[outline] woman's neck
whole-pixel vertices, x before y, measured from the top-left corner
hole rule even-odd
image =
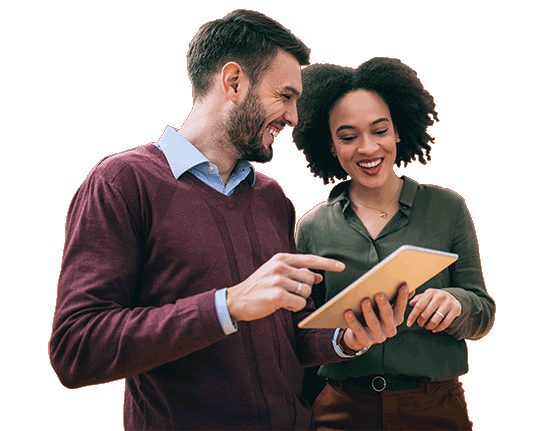
[[[400,193],[403,180],[396,175],[394,170],[382,186],[374,188],[369,188],[352,180],[349,189],[349,197],[352,202],[376,209],[382,209],[390,204]]]

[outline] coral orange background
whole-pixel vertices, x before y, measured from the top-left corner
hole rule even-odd
[[[354,67],[373,56],[396,57],[416,70],[426,89],[434,96],[440,121],[429,130],[435,138],[431,161],[425,166],[414,163],[398,171],[420,182],[449,188],[464,196],[477,230],[486,286],[498,305],[495,328],[482,340],[469,342],[470,372],[462,378],[471,417],[476,430],[536,429],[543,419],[544,358],[538,351],[544,337],[540,323],[545,299],[543,269],[545,235],[542,208],[545,143],[543,124],[545,91],[544,8],[539,1],[520,0],[514,3],[490,1],[428,2],[417,1],[299,2],[293,1],[259,2],[107,1],[90,2],[24,1],[3,6],[0,21],[2,48],[1,92],[2,180],[2,314],[2,429],[123,430],[123,381],[72,390],[63,388],[50,365],[48,350],[64,241],[64,222],[72,196],[95,164],[105,156],[158,140],[166,126],[180,127],[191,109],[191,90],[185,60],[188,45],[201,24],[224,16],[234,9],[255,9],[281,22],[311,48],[311,63],[331,63]],[[298,218],[327,197],[330,188],[309,173],[304,156],[297,151],[287,130],[276,139],[274,161],[256,168],[277,180],[295,204]]]

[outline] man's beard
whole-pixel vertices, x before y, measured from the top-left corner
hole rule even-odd
[[[266,110],[251,87],[248,94],[240,107],[235,107],[230,114],[226,125],[227,129],[226,131],[228,139],[235,149],[239,154],[240,159],[262,163],[269,162],[273,156],[273,151],[271,147],[266,148],[263,143],[263,129],[266,119]]]

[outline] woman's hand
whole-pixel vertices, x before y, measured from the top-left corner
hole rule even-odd
[[[461,314],[462,310],[460,302],[450,293],[442,290],[434,289],[428,289],[423,293],[415,296],[411,301],[409,305],[414,307],[407,319],[407,326],[410,327],[417,321],[419,326],[436,333],[444,330]]]
[[[404,284],[399,289],[395,303],[392,306],[384,293],[378,293],[374,298],[378,308],[378,314],[374,311],[370,299],[365,299],[361,304],[365,325],[361,324],[352,310],[346,311],[344,317],[349,328],[344,334],[344,343],[352,350],[357,351],[365,347],[370,347],[374,344],[381,343],[387,339],[395,336],[397,332],[397,326],[403,323],[405,311],[409,300],[415,292],[408,293],[408,286]]]

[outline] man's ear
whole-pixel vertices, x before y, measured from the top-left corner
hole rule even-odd
[[[231,100],[233,103],[237,103],[244,98],[248,84],[248,79],[246,75],[239,64],[235,62],[229,62],[224,65],[221,71],[221,79],[222,89],[227,98]]]

